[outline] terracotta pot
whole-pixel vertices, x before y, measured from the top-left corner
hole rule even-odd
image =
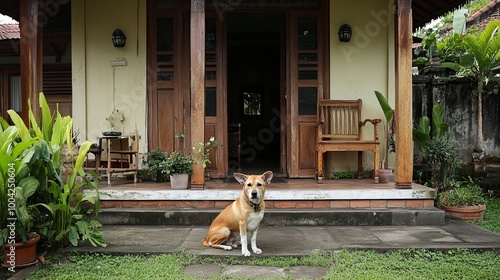
[[[178,173],[180,174],[176,174],[170,175],[171,188],[174,189],[188,189],[190,186],[190,178],[189,174],[185,173]]]
[[[447,213],[453,217],[458,218],[465,221],[482,221],[483,219],[483,213],[486,209],[486,205],[460,207],[444,206],[442,204],[441,209],[445,210]]]
[[[35,238],[29,240],[26,244],[22,242],[18,242],[14,244],[4,244],[4,254],[5,258],[2,264],[3,267],[22,267],[30,265],[36,263],[36,254],[37,244],[40,239],[40,235],[36,234]],[[10,249],[15,246],[15,251]]]

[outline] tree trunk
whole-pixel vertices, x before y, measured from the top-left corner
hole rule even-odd
[[[478,84],[478,95],[477,112],[478,116],[477,117],[477,128],[476,143],[474,151],[477,152],[482,152],[483,150],[484,145],[483,136],[483,127],[482,106],[482,97],[483,83],[483,79],[480,79],[479,83]]]

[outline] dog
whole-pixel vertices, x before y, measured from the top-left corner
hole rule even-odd
[[[227,250],[231,250],[239,245],[238,236],[239,234],[242,253],[245,257],[252,255],[248,249],[248,234],[251,233],[251,248],[254,254],[261,254],[262,250],[257,247],[256,242],[257,232],[264,215],[265,206],[264,197],[266,187],[271,181],[274,175],[270,170],[260,175],[247,175],[239,173],[234,173],[234,177],[243,187],[242,194],[233,202],[224,209],[213,221],[209,229],[208,234],[202,241],[203,246]]]

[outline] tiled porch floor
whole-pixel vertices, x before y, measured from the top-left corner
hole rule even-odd
[[[274,183],[273,180],[266,190],[393,190],[398,191],[394,182],[376,184],[372,179],[350,179],[328,180],[324,180],[322,184],[318,184],[315,179],[285,179],[277,178]],[[107,186],[104,181],[100,185],[100,189],[104,191],[109,190],[158,190],[168,190],[177,191],[171,189],[170,182],[161,182],[157,183],[150,181],[134,183],[132,180],[127,180],[120,178],[113,178],[111,181],[111,186]],[[241,185],[236,182],[226,182],[222,179],[210,179],[205,181],[205,186],[193,186],[193,190],[237,190],[241,189]],[[430,190],[430,188],[417,184],[412,184],[412,190]]]
[[[315,179],[286,179],[286,183],[277,179],[267,187],[265,196],[267,208],[383,208],[388,207],[421,208],[434,207],[435,190],[418,184],[413,184],[411,189],[396,189],[395,183],[377,184],[370,179],[325,180],[323,184],[317,184]],[[135,183],[113,178],[111,186],[101,185],[99,190],[109,194],[111,196],[101,196],[101,205],[105,208],[223,208],[235,199],[241,194],[241,185],[235,182],[227,183],[220,179],[213,179],[206,181],[204,188],[196,187],[186,190],[172,190],[169,182],[156,183],[148,182]]]

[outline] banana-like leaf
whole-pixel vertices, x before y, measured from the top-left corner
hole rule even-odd
[[[2,131],[8,128],[9,126],[8,122],[4,119],[5,118],[0,117],[0,131]]]
[[[31,103],[30,99],[28,99],[28,103],[29,111],[28,110],[30,124],[36,135],[38,137],[43,139],[43,134],[39,127],[36,119],[34,115],[31,107]]]
[[[394,111],[389,104],[387,100],[383,94],[377,91],[375,91],[375,94],[383,111],[387,122],[390,122],[391,118],[392,119],[394,112]]]
[[[41,109],[41,123],[42,131],[44,135],[44,139],[48,140],[52,138],[52,116],[51,111],[49,107],[43,92],[40,92],[39,97],[39,102]]]
[[[19,136],[24,140],[31,137],[29,131],[29,130],[22,119],[17,113],[16,111],[12,110],[8,110],[7,112],[9,115],[11,119],[11,120],[18,129],[19,131]]]
[[[89,141],[85,141],[80,147],[78,156],[72,173],[76,175],[83,167],[84,161],[85,163],[86,156],[92,144],[93,143]]]

